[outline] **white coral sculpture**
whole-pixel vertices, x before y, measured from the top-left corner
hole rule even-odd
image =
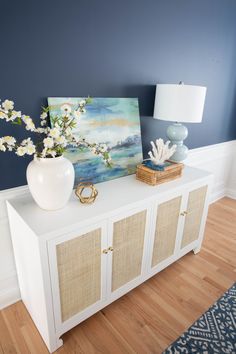
[[[156,165],[160,165],[162,164],[172,156],[176,150],[176,145],[169,147],[170,143],[170,141],[166,141],[168,142],[164,143],[163,139],[159,138],[161,139],[156,139],[155,144],[152,140],[151,143],[152,147],[152,151],[149,151],[148,154],[150,156],[149,160],[150,160]]]

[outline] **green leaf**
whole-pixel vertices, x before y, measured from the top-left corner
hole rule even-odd
[[[17,119],[11,122],[12,124],[17,125],[22,125],[22,123],[21,118],[18,117]]]
[[[92,103],[93,99],[89,96],[85,99],[86,103],[87,104],[88,104]]]

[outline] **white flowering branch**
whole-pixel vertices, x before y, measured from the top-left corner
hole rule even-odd
[[[0,118],[15,125],[20,125],[25,124],[25,129],[30,132],[39,134],[41,138],[37,143],[34,143],[31,138],[25,139],[19,143],[11,136],[5,136],[0,139],[0,151],[14,151],[19,156],[30,155],[34,155],[38,157],[45,158],[61,156],[69,145],[88,148],[96,155],[100,156],[107,166],[111,166],[111,160],[106,144],[92,144],[81,138],[77,139],[73,134],[73,130],[76,126],[76,121],[80,116],[82,114],[86,112],[85,106],[90,100],[89,98],[80,101],[77,109],[72,112],[71,106],[67,104],[62,105],[61,110],[61,114],[51,118],[52,123],[52,127],[47,126],[47,123],[49,108],[43,108],[43,112],[40,116],[40,127],[36,127],[31,117],[23,114],[19,111],[14,110],[14,102],[6,99],[0,106]]]

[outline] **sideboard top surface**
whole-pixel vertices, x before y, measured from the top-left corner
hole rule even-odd
[[[37,236],[51,236],[65,232],[68,228],[87,221],[95,222],[97,218],[117,212],[126,206],[130,206],[149,199],[154,198],[157,200],[166,194],[170,194],[184,186],[212,176],[209,172],[187,166],[185,166],[182,177],[172,181],[155,186],[150,186],[137,180],[133,174],[129,176],[97,184],[98,196],[94,204],[87,205],[81,204],[73,192],[70,200],[65,208],[55,211],[44,211],[37,206],[29,193],[23,196],[13,198],[8,200],[8,202]]]

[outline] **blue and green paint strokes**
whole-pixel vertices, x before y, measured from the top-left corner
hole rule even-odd
[[[135,173],[136,165],[142,161],[142,150],[138,98],[92,98],[91,102],[86,107],[86,113],[82,114],[77,121],[77,128],[75,129],[74,134],[84,138],[91,143],[106,143],[112,159],[112,168],[106,167],[101,158],[92,154],[89,150],[83,150],[73,147],[69,147],[64,155],[73,162],[75,170],[75,185],[82,181],[90,181],[94,183],[102,182]],[[60,114],[60,107],[66,103],[71,105],[72,109],[76,109],[80,100],[84,98],[80,97],[78,98],[48,98],[48,102],[50,110],[50,116]]]

